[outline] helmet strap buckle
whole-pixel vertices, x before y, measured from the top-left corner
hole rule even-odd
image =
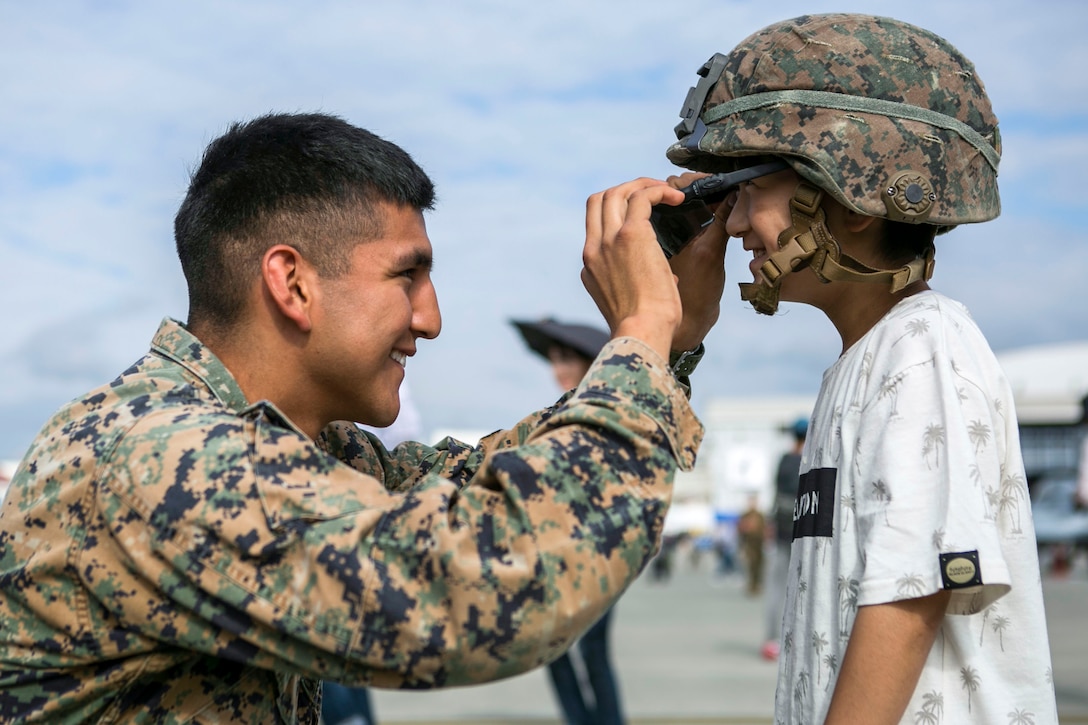
[[[778,237],[779,250],[771,254],[760,268],[761,282],[740,283],[741,299],[751,303],[758,313],[771,315],[777,311],[782,277],[807,266],[811,268],[821,282],[843,281],[888,283],[892,295],[919,281],[928,281],[932,276],[934,268],[934,250],[931,246],[925,254],[894,270],[871,268],[844,254],[826,224],[826,218],[822,207],[823,191],[802,180],[790,201],[792,225]]]
[[[802,180],[798,185],[790,201],[792,225],[778,236],[779,249],[770,255],[760,268],[762,282],[740,283],[742,300],[750,302],[758,313],[771,315],[777,311],[782,277],[807,265],[818,255],[825,254],[824,245],[834,243],[824,224],[824,213],[820,206],[824,192]]]

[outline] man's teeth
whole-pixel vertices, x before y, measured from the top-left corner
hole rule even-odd
[[[394,351],[391,354],[392,359],[402,366],[402,367],[406,365],[407,356],[402,353]]]

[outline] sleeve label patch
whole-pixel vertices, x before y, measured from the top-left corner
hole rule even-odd
[[[944,589],[957,589],[983,585],[981,575],[978,552],[976,551],[939,554],[939,560]]]

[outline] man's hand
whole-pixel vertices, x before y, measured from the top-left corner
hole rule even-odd
[[[679,191],[662,181],[640,178],[592,195],[587,202],[586,225],[586,241],[583,253],[582,281],[608,323],[613,336],[632,336],[645,342],[667,360],[673,345],[673,339],[683,316],[680,294],[672,271],[656,240],[656,235],[649,221],[651,205],[663,202],[676,204],[684,200]]]
[[[678,280],[683,312],[683,318],[673,340],[672,349],[679,351],[691,350],[697,347],[718,319],[725,280],[725,255],[728,236],[725,231],[727,208],[722,208],[720,217],[715,209],[715,220],[694,240],[684,247],[679,254],[669,260],[672,270]],[[680,189],[709,174],[689,172],[681,175],[668,177],[667,183],[674,188]]]

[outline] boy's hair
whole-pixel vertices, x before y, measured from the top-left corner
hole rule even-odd
[[[879,250],[882,259],[889,266],[898,266],[919,258],[924,258],[934,247],[934,241],[938,228],[931,225],[915,224],[885,220],[882,239]]]
[[[189,291],[189,325],[197,321],[226,328],[239,320],[265,250],[276,244],[287,244],[298,250],[322,276],[335,277],[348,271],[354,245],[379,237],[383,230],[383,203],[408,206],[421,211],[432,209],[435,198],[433,182],[403,149],[332,114],[268,114],[243,123],[236,123],[206,148],[200,166],[192,173],[188,192],[175,217],[175,244]]]

